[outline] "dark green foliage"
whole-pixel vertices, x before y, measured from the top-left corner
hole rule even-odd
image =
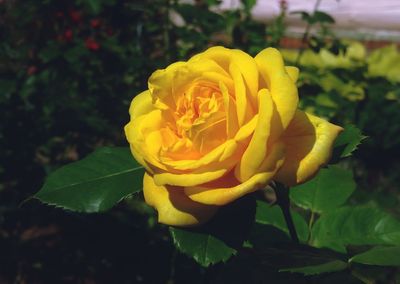
[[[134,193],[142,190],[142,181],[144,173],[143,167],[136,162],[132,157],[129,148],[112,148],[106,147],[98,150],[89,156],[82,160],[65,166],[57,170],[50,174],[42,188],[34,197],[39,199],[45,203],[66,209],[81,212],[100,212],[109,209],[124,198]]]
[[[394,247],[375,247],[367,251],[354,256],[350,260],[351,262],[355,262],[364,264],[373,265],[400,266],[400,246]]]
[[[353,151],[355,151],[362,141],[367,137],[363,135],[360,130],[353,125],[347,125],[342,133],[338,137],[335,142],[334,146],[334,150],[332,160],[336,161],[340,159],[340,158],[344,158],[350,156]]]
[[[260,224],[271,225],[288,234],[289,232],[282,213],[281,209],[277,205],[273,206],[270,205],[265,202],[261,201],[257,201],[256,222]],[[304,219],[300,214],[295,211],[291,212],[297,233],[301,242],[306,242],[308,239],[309,232],[307,224]]]
[[[323,273],[340,271],[345,269],[349,266],[348,265],[347,263],[339,260],[335,260],[333,261],[317,265],[300,267],[283,269],[279,270],[284,272],[286,272],[284,271],[295,273],[300,273],[306,275],[314,275]]]
[[[400,221],[383,211],[377,208],[364,206],[355,206],[351,207],[344,207],[322,214],[313,227],[311,243],[317,247],[325,247],[342,252],[346,251],[345,247],[351,245],[400,245]]]
[[[222,261],[225,262],[241,248],[246,238],[248,233],[253,225],[256,206],[256,202],[253,196],[250,195],[242,198],[225,207],[221,208],[215,217],[205,225],[199,228],[194,229],[174,228],[170,229],[171,235],[177,248],[182,252],[195,259],[200,264],[205,267]]]

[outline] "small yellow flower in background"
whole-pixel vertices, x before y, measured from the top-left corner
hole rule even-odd
[[[272,48],[265,49],[253,58],[240,50],[213,47],[185,62],[177,62],[152,74],[148,82],[148,89],[135,97],[130,106],[130,121],[124,128],[133,156],[146,170],[143,187],[146,202],[158,210],[159,222],[170,225],[191,226],[208,221],[219,208],[247,194],[263,188],[272,180],[291,186],[307,181],[329,160],[335,139],[343,129],[322,119],[298,110],[298,95],[295,83],[299,72],[295,67],[285,66],[280,52]]]

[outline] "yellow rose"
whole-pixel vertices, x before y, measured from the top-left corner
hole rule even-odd
[[[313,177],[321,166],[329,161],[334,140],[342,129],[322,119],[298,110],[298,95],[295,83],[298,76],[298,68],[285,66],[281,54],[276,49],[268,48],[262,51],[254,58],[239,50],[213,47],[185,62],[177,62],[152,74],[148,82],[148,89],[135,97],[130,105],[130,121],[124,128],[133,156],[146,170],[143,189],[146,202],[158,211],[159,222],[170,225],[189,226],[205,222],[215,214],[218,208],[247,194],[263,188],[273,179],[289,186],[304,182]]]

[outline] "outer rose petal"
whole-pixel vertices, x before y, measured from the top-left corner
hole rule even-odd
[[[200,203],[205,204],[223,206],[249,193],[253,192],[262,188],[272,179],[274,175],[282,165],[284,160],[284,147],[283,143],[276,143],[272,149],[271,152],[264,161],[263,166],[263,172],[256,174],[246,181],[242,183],[238,182],[232,173],[229,175],[216,182],[217,185],[210,184],[209,187],[202,186],[192,187],[186,187],[185,192],[189,198]]]
[[[284,64],[282,56],[279,51],[273,48],[267,48],[260,52],[255,58],[259,70],[262,78],[264,79],[265,83],[270,91],[273,100],[276,106],[276,110],[279,115],[275,120],[280,119],[274,122],[275,126],[280,122],[281,127],[272,131],[273,135],[279,138],[279,134],[288,126],[296,111],[298,103],[298,97],[297,88],[291,78],[287,73]]]
[[[285,69],[289,76],[295,84],[297,82],[299,75],[299,69],[297,67],[293,66],[286,66]]]
[[[209,220],[217,211],[218,207],[198,203],[193,201],[186,196],[181,188],[169,186],[158,186],[155,184],[153,179],[149,174],[145,173],[143,183],[143,190],[146,203],[155,208],[158,212],[158,221],[167,225],[180,226],[190,226],[203,223]]]
[[[329,161],[333,147],[333,143],[338,135],[343,129],[322,119],[298,110],[289,126],[281,139],[285,144],[287,149],[285,161],[282,167],[277,173],[274,179],[289,186],[295,185],[306,181],[310,179],[316,174],[320,167]]]
[[[153,104],[152,103],[152,98],[150,93],[148,89],[139,94],[134,97],[130,105],[129,112],[131,120],[133,120],[138,117],[142,115],[144,115],[151,112],[151,111],[155,109]]]
[[[160,143],[152,143],[151,147],[146,147],[146,144],[154,135],[158,128],[159,129],[163,122],[162,122],[160,110],[154,110],[150,112],[137,117],[129,122],[124,128],[127,139],[130,144],[133,155],[138,162],[144,166],[147,170],[151,171],[148,165],[151,164],[155,166],[160,168],[164,168],[162,164],[159,163],[156,157],[157,147],[160,147]]]

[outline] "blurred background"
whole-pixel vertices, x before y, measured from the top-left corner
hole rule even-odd
[[[340,125],[354,124],[368,137],[348,163],[354,170],[360,191],[356,191],[350,202],[354,204],[373,203],[400,217],[400,134],[400,3],[396,0],[369,1],[331,0],[246,0],[238,1],[199,0],[193,1],[159,0],[0,0],[0,283],[224,283],[224,266],[219,264],[205,271],[190,259],[174,250],[167,228],[156,224],[154,212],[142,203],[142,196],[135,196],[125,201],[109,212],[95,215],[70,213],[27,199],[40,189],[47,174],[66,163],[80,159],[98,147],[106,145],[127,146],[122,129],[128,118],[128,107],[132,98],[147,87],[147,79],[153,71],[177,60],[184,60],[210,46],[221,45],[242,49],[252,55],[269,46],[280,47],[288,64],[298,66],[301,72],[298,84],[302,109],[314,113]],[[294,283],[327,283],[336,279],[311,277],[298,279],[293,275]],[[389,276],[378,274],[377,279],[385,283]]]

